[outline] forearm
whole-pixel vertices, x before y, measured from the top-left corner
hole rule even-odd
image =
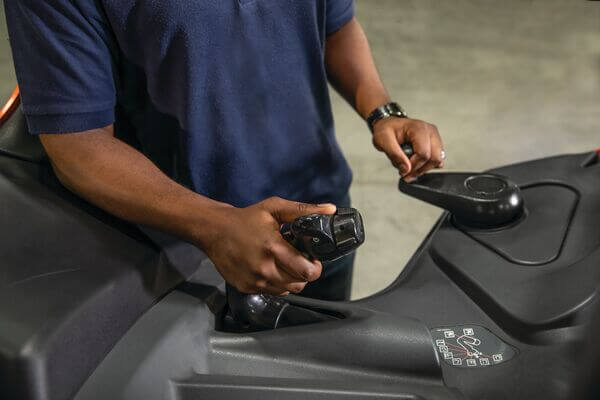
[[[367,39],[358,21],[354,18],[338,31],[327,38],[326,45],[325,62],[330,82],[335,88],[355,109],[364,119],[377,107],[390,101],[389,97],[381,80],[375,65]]]
[[[55,172],[62,183],[71,190],[92,203],[112,214],[129,221],[154,227],[171,233],[200,245],[209,241],[210,236],[216,234],[210,222],[226,205],[197,194],[171,180],[141,153],[112,136],[112,127],[93,131],[63,135],[42,135],[41,139],[51,159]]]
[[[302,215],[315,213],[332,215],[336,209],[334,205],[316,205],[299,203],[274,197],[244,208],[238,208],[201,196],[171,180],[141,153],[114,137],[112,126],[107,128],[63,135],[50,134],[40,136],[57,176],[69,189],[110,213],[131,222],[148,225],[174,234],[193,243],[204,250],[224,279],[241,291],[247,293],[267,293],[278,295],[301,291],[307,283],[316,280],[321,272],[321,264],[315,260],[309,260],[291,246],[282,236],[279,229],[282,223],[290,222]]]

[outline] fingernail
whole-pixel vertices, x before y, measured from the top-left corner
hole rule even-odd
[[[331,203],[320,203],[322,204],[317,204],[317,207],[334,207],[335,205]]]

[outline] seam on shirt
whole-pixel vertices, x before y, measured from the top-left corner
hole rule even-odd
[[[330,21],[328,20],[326,23],[326,35],[329,36],[336,32],[349,22],[353,18],[355,14],[353,10],[354,10],[354,4],[353,0],[349,1],[347,6],[339,15],[335,17]]]
[[[23,111],[28,115],[65,115],[89,113],[108,110],[115,107],[117,103],[113,100],[107,100],[107,101],[95,104],[90,104],[86,106],[69,106],[64,103],[52,105],[28,105],[22,104]]]
[[[85,131],[89,130],[102,128],[115,122],[114,108],[104,108],[106,109],[90,112],[64,113],[34,115],[25,113],[26,120],[31,134],[49,133],[50,134],[65,134]]]

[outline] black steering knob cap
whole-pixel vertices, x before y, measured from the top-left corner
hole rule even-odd
[[[493,195],[501,192],[507,188],[508,184],[506,180],[496,176],[486,175],[477,175],[469,177],[465,180],[465,184],[467,188],[475,193],[485,196],[486,195]]]
[[[414,197],[447,210],[453,215],[457,222],[466,226],[484,229],[495,228],[510,224],[522,215],[524,208],[523,198],[517,185],[505,177],[499,175],[487,173],[431,173],[422,176],[414,182],[409,184],[400,179],[399,187],[400,191]]]

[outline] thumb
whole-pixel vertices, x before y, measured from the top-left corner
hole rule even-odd
[[[393,166],[399,170],[403,176],[411,171],[411,162],[402,149],[400,144],[404,142],[404,134],[390,131],[383,131],[377,138],[377,147],[386,154]]]
[[[311,214],[334,214],[336,211],[336,206],[333,204],[313,204],[291,201],[276,197],[272,197],[264,201],[263,204],[264,208],[280,223],[292,222],[299,217]]]
[[[402,175],[406,175],[411,171],[412,167],[411,163],[409,158],[404,151],[401,145],[405,143],[409,143],[406,136],[403,132],[399,132],[390,138],[389,145],[389,151],[388,156],[396,168],[400,171]]]

